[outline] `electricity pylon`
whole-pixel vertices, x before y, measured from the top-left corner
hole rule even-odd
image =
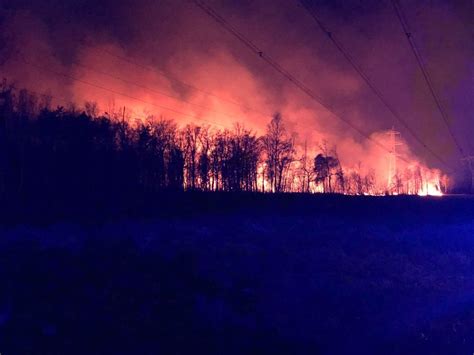
[[[389,137],[389,141],[388,164],[388,174],[387,187],[388,191],[392,190],[394,186],[394,179],[397,175],[397,146],[401,146],[403,144],[399,140],[401,133],[397,131],[392,127],[387,133]],[[397,183],[395,180],[395,184]]]

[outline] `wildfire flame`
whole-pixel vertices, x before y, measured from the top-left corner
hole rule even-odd
[[[439,186],[431,182],[428,182],[425,187],[421,189],[418,193],[419,196],[443,196],[443,193],[440,191]]]

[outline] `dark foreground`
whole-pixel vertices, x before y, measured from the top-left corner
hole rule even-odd
[[[1,355],[46,354],[395,354],[471,354],[474,349],[474,199],[461,197],[426,198],[369,198],[334,196],[312,196],[206,195],[198,194],[167,201],[169,209],[159,200],[151,212],[120,213],[75,219],[73,213],[57,219],[49,215],[41,222],[40,214],[30,215],[17,212],[0,231],[0,351]]]

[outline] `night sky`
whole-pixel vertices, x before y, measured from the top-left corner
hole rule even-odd
[[[301,91],[224,29],[191,1],[99,0],[58,1],[32,1],[11,0],[0,3],[0,74],[17,86],[52,95],[55,103],[97,101],[103,112],[125,105],[134,116],[163,115],[183,123],[193,119],[147,103],[153,103],[194,116],[197,124],[199,119],[229,127],[238,120],[253,130],[262,131],[275,111],[281,112],[291,130],[297,134],[299,143],[307,141],[315,145],[324,140],[336,145],[343,164],[350,166],[367,159],[378,160],[378,154],[372,144]],[[214,10],[276,62],[308,87],[338,114],[376,139],[384,140],[386,130],[392,127],[400,131],[406,145],[400,150],[404,156],[449,173],[449,169],[419,144],[378,99],[298,1],[206,1]],[[390,1],[327,0],[306,2],[309,6],[421,140],[458,172],[449,174],[458,178],[463,175],[461,157],[434,102]],[[474,144],[471,135],[474,129],[473,104],[473,6],[471,1],[418,1],[400,1],[414,40],[430,74],[434,87],[447,114],[452,131],[466,155],[473,154]],[[115,93],[74,80],[101,85]],[[167,76],[148,70],[144,65],[163,71]],[[144,87],[167,93],[168,96],[152,93]],[[141,102],[116,93],[127,93]],[[123,78],[138,85],[126,84]]]

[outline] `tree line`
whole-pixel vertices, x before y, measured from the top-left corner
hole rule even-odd
[[[52,108],[51,97],[34,95],[26,90],[16,90],[4,82],[0,91],[0,197],[18,197],[26,199],[36,196],[63,196],[70,198],[92,195],[105,199],[114,194],[154,193],[162,191],[187,191],[191,190],[210,191],[280,192],[315,192],[365,194],[371,192],[375,185],[375,175],[372,171],[365,175],[355,171],[346,172],[342,167],[335,148],[328,148],[326,142],[320,145],[319,153],[312,157],[308,156],[306,142],[303,149],[296,149],[295,135],[287,130],[283,117],[277,113],[268,123],[265,134],[260,136],[237,123],[233,129],[219,129],[191,124],[180,127],[172,120],[151,118],[134,122],[120,112],[99,114],[96,104],[86,103],[81,110],[74,106]]]

